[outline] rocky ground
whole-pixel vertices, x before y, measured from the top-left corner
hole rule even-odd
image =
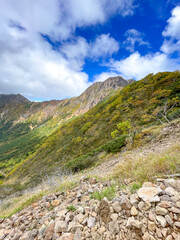
[[[150,240],[158,239],[175,240],[180,240],[180,180],[169,179],[167,180],[158,180],[156,185],[149,183],[144,183],[142,187],[134,194],[127,190],[123,190],[117,187],[116,196],[110,201],[105,198],[100,201],[95,199],[91,199],[91,194],[96,191],[100,191],[113,183],[109,182],[97,182],[95,178],[87,180],[84,176],[77,187],[70,191],[58,193],[43,197],[42,199],[24,210],[15,214],[8,219],[0,220],[0,239],[13,240],[31,240],[35,239],[56,240],[111,240],[116,239],[133,240],[137,239]]]

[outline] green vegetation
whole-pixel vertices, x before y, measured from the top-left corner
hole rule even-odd
[[[123,146],[125,146],[126,142],[125,141],[127,136],[125,135],[124,135],[117,137],[117,138],[107,142],[102,148],[106,151],[109,152],[115,153],[120,151]]]
[[[60,125],[51,135],[45,137],[42,142],[40,139],[40,145],[36,144],[32,151],[28,152],[26,157],[18,158],[17,163],[6,177],[5,182],[10,181],[13,179],[14,183],[18,183],[18,179],[27,178],[26,184],[30,186],[38,184],[43,179],[43,172],[50,174],[60,167],[74,172],[83,170],[88,167],[91,167],[98,163],[98,156],[103,151],[115,153],[123,148],[127,143],[131,143],[132,147],[137,146],[143,137],[144,131],[147,128],[171,121],[179,116],[180,76],[180,72],[166,72],[164,73],[159,73],[155,75],[151,74],[139,81],[130,84],[104,100],[91,109],[86,113],[70,121]]]
[[[120,182],[124,182],[124,179],[130,179],[134,182],[139,183],[138,186],[139,185],[146,181],[154,181],[156,177],[161,177],[166,174],[172,174],[176,173],[180,171],[180,147],[179,145],[175,145],[163,152],[158,154],[152,154],[147,156],[139,157],[141,158],[126,159],[119,164],[116,168],[116,170],[113,175],[114,178],[119,180]],[[136,184],[131,186],[131,190],[136,189],[137,185]]]
[[[0,210],[1,213],[0,218],[5,218],[10,217],[14,214],[20,211],[34,203],[41,199],[44,194],[45,194],[44,192],[40,192],[40,193],[33,195],[29,197],[30,196],[23,196],[23,200],[21,197],[19,201],[16,200],[18,199],[13,199],[11,203],[11,201],[8,201],[1,206]]]
[[[132,194],[135,193],[140,187],[141,189],[142,184],[136,183],[132,183],[131,185],[130,183],[129,189],[130,187],[130,191]]]
[[[76,210],[75,206],[71,205],[69,206],[67,206],[67,210],[73,212],[77,211]]]
[[[115,186],[111,186],[109,187],[108,187],[101,191],[97,191],[91,194],[91,198],[96,199],[100,201],[104,198],[106,197],[108,200],[112,200],[116,195],[116,188]]]

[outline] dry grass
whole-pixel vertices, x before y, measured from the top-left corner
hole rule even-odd
[[[151,154],[147,156],[142,156],[138,158],[130,159],[126,159],[121,162],[116,168],[116,169],[113,173],[113,178],[117,179],[122,182],[124,182],[124,179],[131,179],[136,182],[142,183],[145,181],[153,181],[155,176],[160,177],[164,175],[165,174],[173,174],[179,172],[180,172],[180,145],[174,145],[170,147],[169,148],[169,149],[164,151],[164,152],[157,154]]]
[[[16,213],[20,211],[41,199],[42,197],[50,194],[58,192],[62,192],[67,191],[73,188],[77,183],[78,182],[71,180],[67,179],[63,181],[58,185],[56,186],[47,186],[43,185],[43,187],[41,186],[38,187],[36,191],[33,191],[29,190],[29,192],[24,194],[21,196],[20,197],[16,197],[3,201],[1,205],[0,206],[0,219],[9,217]],[[44,189],[46,190],[41,190]]]
[[[45,192],[38,192],[40,193],[33,194],[31,193],[22,195],[22,196],[10,199],[2,203],[0,209],[0,218],[4,218],[9,217],[27,207],[37,201],[41,199],[45,194]]]

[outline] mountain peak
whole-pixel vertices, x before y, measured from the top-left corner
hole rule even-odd
[[[29,100],[20,94],[0,94],[0,104],[1,106],[4,105],[11,103],[21,103],[30,102]]]

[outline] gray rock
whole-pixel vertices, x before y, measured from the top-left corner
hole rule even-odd
[[[180,228],[180,222],[174,222],[174,225],[179,228]]]
[[[152,197],[149,201],[151,203],[161,202],[160,201],[160,197],[156,195],[157,196]]]
[[[156,210],[155,211],[157,215],[166,215],[168,213],[167,209],[159,207],[160,206],[156,206]]]
[[[169,215],[166,215],[165,218],[167,222],[170,226],[173,226],[173,221]]]
[[[94,217],[89,217],[88,222],[87,220],[87,225],[89,228],[93,228],[95,226],[96,220]]]
[[[31,237],[31,231],[28,231],[24,233],[20,238],[20,240],[29,240]]]
[[[131,214],[132,216],[136,216],[138,213],[137,209],[134,207],[136,206],[132,206],[131,210]]]
[[[160,223],[163,228],[166,226],[166,221],[164,217],[162,216],[156,216],[156,220]]]
[[[74,238],[73,240],[77,240],[81,239],[82,235],[82,231],[78,228],[75,233]]]
[[[159,194],[160,190],[158,188],[154,187],[143,187],[141,188],[137,191],[138,197],[144,200],[144,201],[148,201],[154,197]]]
[[[120,204],[121,208],[125,210],[129,210],[131,208],[131,204],[129,200],[126,196],[121,196],[120,199]]]
[[[49,224],[46,229],[45,234],[45,240],[51,240],[53,236],[54,232],[54,227],[55,225],[54,220],[51,220]]]
[[[82,230],[83,229],[83,225],[80,224],[76,222],[70,222],[68,226],[68,231],[75,232],[78,228]]]
[[[119,201],[115,201],[112,205],[113,209],[115,213],[119,213],[122,209]]]
[[[168,187],[165,189],[165,193],[170,196],[173,196],[177,194],[177,193],[174,188],[170,187]]]
[[[117,222],[112,221],[112,222],[109,223],[109,230],[112,235],[115,235],[119,233],[119,227],[117,223]]]
[[[67,222],[63,221],[57,221],[55,225],[54,231],[56,232],[54,233],[61,233],[66,231],[67,229]]]
[[[133,226],[139,229],[142,228],[143,225],[142,222],[139,221],[134,219],[134,217],[130,217],[130,219],[129,217],[126,225],[128,227],[132,227]]]
[[[171,197],[168,195],[162,195],[161,197],[160,195],[160,200],[163,201],[170,201],[171,203]]]

